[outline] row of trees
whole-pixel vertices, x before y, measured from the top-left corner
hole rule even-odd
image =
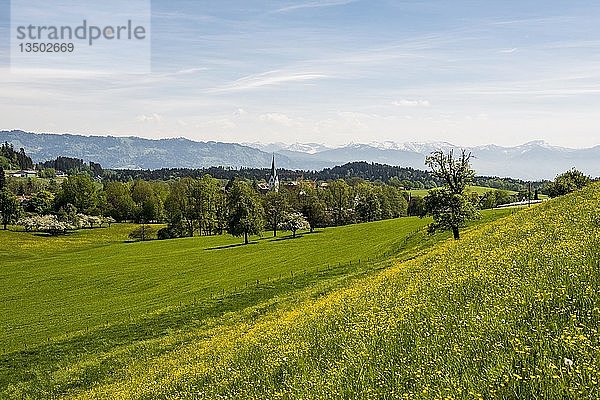
[[[35,166],[32,160],[29,156],[27,156],[23,148],[19,149],[19,151],[16,151],[11,143],[7,142],[0,144],[0,167],[4,169],[31,169]]]
[[[380,182],[408,190],[429,189],[442,186],[443,182],[438,176],[429,171],[397,166],[360,161],[347,163],[343,165],[324,169],[320,171],[304,171],[284,169],[278,169],[278,175],[280,179],[286,181],[296,179],[301,176],[306,180],[331,181],[343,179],[351,183],[355,180],[364,180],[372,182]],[[251,180],[262,180],[270,171],[266,169],[250,168],[237,169],[226,167],[212,167],[203,169],[172,168],[153,170],[104,170],[104,177],[109,179],[124,182],[136,180],[168,180],[187,177],[200,178],[207,174],[219,179],[228,180],[234,177]],[[530,183],[519,179],[478,176],[473,178],[473,184],[497,189],[513,191],[521,191],[527,189]],[[547,181],[531,182],[532,188],[542,190]]]
[[[112,221],[132,221],[144,224],[152,222],[164,222],[168,226],[157,233],[163,239],[187,236],[221,234],[225,231],[248,240],[248,235],[260,233],[264,228],[272,229],[274,237],[280,229],[291,230],[294,236],[298,230],[360,222],[367,222],[409,215],[431,215],[434,219],[429,231],[451,230],[456,240],[460,237],[459,228],[469,220],[478,217],[478,208],[489,208],[514,200],[514,195],[502,190],[492,191],[481,196],[467,192],[467,185],[473,182],[474,172],[469,165],[470,155],[463,152],[455,159],[452,152],[446,154],[440,151],[432,153],[426,161],[436,179],[445,184],[430,191],[424,199],[407,195],[398,182],[391,179],[388,185],[369,182],[358,178],[330,181],[325,189],[317,189],[312,181],[304,181],[295,186],[286,186],[280,191],[261,194],[255,182],[241,179],[230,179],[226,185],[220,180],[207,175],[200,178],[185,178],[168,181],[150,181],[138,180],[126,183],[114,181],[103,184],[94,181],[86,174],[71,176],[59,185],[54,180],[45,188],[37,188],[34,180],[27,180],[28,196],[18,200],[10,187],[22,188],[8,182],[0,166],[0,215],[4,228],[24,215],[29,218],[21,220],[27,227],[52,226],[49,231],[58,232],[82,226],[78,221],[85,220],[90,227]],[[592,180],[578,171],[573,169],[559,176],[548,185],[548,192],[554,197],[583,187]]]
[[[158,232],[160,238],[221,234],[226,231],[244,237],[261,231],[266,228],[272,230],[275,236],[280,229],[290,230],[294,234],[299,230],[392,218],[407,215],[408,202],[403,191],[398,187],[355,180],[352,185],[341,179],[329,183],[326,189],[316,188],[313,182],[302,182],[292,187],[282,187],[280,191],[261,194],[254,182],[241,179],[232,179],[224,185],[224,181],[206,175],[199,179],[189,178],[178,179],[166,182],[138,180],[126,183],[115,181],[102,184],[93,180],[86,174],[72,176],[59,183],[53,181],[45,186],[41,184],[42,180],[11,179],[8,185],[2,173],[3,201],[3,219],[6,224],[16,223],[20,216],[37,216],[56,215],[59,222],[69,222],[67,215],[107,216],[117,221],[130,221],[144,224],[151,223],[166,223],[167,227]],[[19,201],[7,186],[21,191]]]
[[[335,225],[392,218],[406,215],[408,204],[401,190],[394,187],[361,182],[352,187],[342,180],[329,183],[328,189],[316,189],[308,182],[303,182],[293,188],[283,188],[279,191],[262,194],[248,181],[239,179],[231,180],[224,188],[220,181],[207,175],[200,179],[185,178],[170,183],[165,194],[162,183],[137,181],[130,185],[134,189],[143,182],[156,188],[163,193],[145,196],[154,206],[147,208],[150,214],[145,215],[145,221],[155,221],[162,205],[162,216],[157,219],[167,222],[168,226],[157,233],[162,239],[185,236],[221,234],[226,231],[236,236],[242,236],[248,242],[248,235],[260,233],[265,228],[272,230],[275,237],[280,229],[291,230],[294,236],[298,230]],[[124,220],[127,211],[135,201],[127,195],[128,184],[113,182],[106,186],[108,211],[116,220]]]
[[[43,175],[49,175],[48,178],[52,178],[52,172],[59,171],[63,171],[70,175],[73,175],[83,173],[89,174],[93,176],[99,176],[103,175],[103,169],[100,164],[92,162],[86,163],[82,159],[60,156],[55,159],[43,162],[38,164],[37,167]]]

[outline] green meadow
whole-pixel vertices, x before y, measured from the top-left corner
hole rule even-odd
[[[127,235],[135,226],[126,224],[116,224],[109,228],[81,230],[65,236],[51,237],[16,231],[1,231],[0,280],[3,289],[0,294],[1,324],[0,392],[9,398],[28,398],[53,397],[90,388],[111,379],[113,372],[129,364],[124,355],[133,347],[146,346],[150,349],[143,357],[157,356],[185,343],[208,327],[227,327],[230,320],[250,322],[278,310],[298,307],[309,298],[325,296],[367,276],[376,275],[396,263],[417,258],[448,239],[448,235],[426,235],[428,219],[401,218],[391,220],[318,230],[314,233],[304,233],[295,238],[284,232],[275,239],[268,231],[244,247],[239,239],[227,235],[189,238],[166,241],[128,242]],[[470,230],[519,212],[515,210],[487,210]],[[84,377],[75,378],[64,371],[89,361],[92,366],[84,369]]]

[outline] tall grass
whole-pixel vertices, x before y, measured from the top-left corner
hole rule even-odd
[[[276,309],[263,316],[189,333],[188,341],[159,355],[145,356],[143,343],[123,351],[123,368],[110,379],[85,391],[71,393],[73,398],[199,399],[206,398],[476,398],[555,399],[600,398],[600,340],[598,333],[600,318],[600,234],[600,186],[596,185],[581,192],[538,206],[468,232],[460,242],[447,241],[426,255],[401,263],[374,276],[357,281],[345,288],[315,299],[308,299],[295,306]],[[56,379],[77,379],[85,365],[72,365],[57,373]]]

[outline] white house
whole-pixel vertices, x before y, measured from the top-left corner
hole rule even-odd
[[[27,178],[32,178],[37,176],[37,171],[31,170],[21,170],[11,174],[12,177]]]

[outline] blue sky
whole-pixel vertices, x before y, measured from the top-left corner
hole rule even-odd
[[[386,141],[447,141],[462,145],[489,144],[512,145],[539,139],[569,147],[600,145],[600,4],[596,1],[378,1],[374,0],[236,1],[157,1],[152,1],[152,74],[100,74],[93,71],[68,72],[46,68],[42,70],[10,71],[0,61],[0,129],[143,136],[153,138],[182,136],[194,139],[245,142],[318,142],[333,145],[355,142]],[[6,17],[0,16],[0,37],[6,37]],[[0,60],[6,60],[7,45],[0,46]],[[0,0],[0,14],[7,2]]]

